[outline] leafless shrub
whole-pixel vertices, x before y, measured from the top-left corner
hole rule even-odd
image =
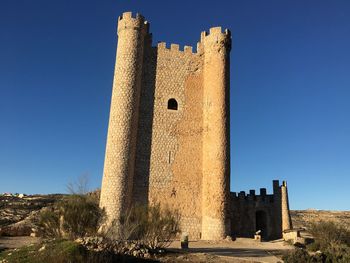
[[[62,237],[72,239],[89,235],[95,235],[99,225],[104,218],[104,214],[95,201],[86,195],[71,195],[66,197],[62,200],[55,204],[52,210],[44,210],[39,215],[39,227],[43,236],[50,237]]]
[[[43,209],[39,214],[38,224],[40,229],[40,234],[45,237],[55,238],[59,238],[62,237],[60,229],[59,216],[59,214],[52,209]]]
[[[105,236],[113,240],[125,241],[129,240],[149,248],[152,249],[164,248],[168,246],[175,237],[178,232],[180,231],[179,226],[180,217],[178,212],[170,209],[168,207],[162,208],[159,204],[147,206],[137,206],[130,209],[125,213],[119,221],[114,221],[111,227],[106,231]]]
[[[309,232],[311,233],[315,240],[315,244],[313,246],[318,249],[324,250],[326,248],[332,243],[337,243],[344,244],[348,246],[350,246],[350,232],[345,226],[334,223],[336,222],[326,221],[319,221],[321,222],[313,223],[310,225]]]
[[[78,179],[74,182],[70,182],[66,185],[67,191],[69,194],[76,195],[86,195],[89,191],[89,175],[86,173],[78,177]]]

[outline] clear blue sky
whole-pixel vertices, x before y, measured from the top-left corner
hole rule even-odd
[[[219,24],[232,30],[233,46],[231,56],[231,130],[232,153],[231,190],[236,191],[265,187],[271,192],[271,181],[275,179],[288,180],[291,209],[350,209],[350,1],[291,1],[269,0],[185,1],[49,0],[1,0],[0,5],[0,192],[48,193],[65,192],[67,183],[74,180],[82,174],[89,174],[91,188],[99,187],[101,182],[116,48],[116,17],[125,11],[141,12],[150,22],[155,44],[159,41],[195,46],[202,31]]]

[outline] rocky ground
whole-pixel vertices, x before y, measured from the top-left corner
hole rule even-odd
[[[46,195],[35,195],[13,194],[2,194],[0,197],[0,236],[28,236],[31,234],[33,225],[32,226],[32,221],[35,221],[37,213],[43,208],[50,206],[56,202],[62,199],[63,195],[58,194]]]

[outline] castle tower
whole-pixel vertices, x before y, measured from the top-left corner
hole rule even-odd
[[[288,194],[287,184],[286,181],[283,181],[281,188],[281,201],[282,219],[282,231],[292,229],[292,224],[289,207]]]
[[[105,209],[107,217],[107,226],[114,220],[118,220],[123,212],[128,208],[131,202],[135,158],[138,115],[142,75],[142,69],[144,42],[145,37],[148,33],[149,26],[142,16],[137,14],[135,18],[130,11],[122,14],[118,19],[118,46],[117,51],[111,104],[106,148],[103,179],[102,181],[100,206]]]
[[[227,29],[223,34],[220,27],[211,28],[208,35],[203,31],[199,47],[204,54],[203,77],[203,168],[202,205],[202,239],[207,240],[216,240],[225,238],[229,233],[229,224],[227,215],[230,189],[230,156],[229,123],[229,55],[231,44],[231,36]]]

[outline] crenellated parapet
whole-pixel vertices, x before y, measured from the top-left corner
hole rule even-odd
[[[275,202],[278,200],[278,196],[274,194],[267,194],[266,188],[260,188],[260,194],[256,194],[256,190],[249,190],[249,193],[244,192],[246,191],[241,191],[237,193],[235,192],[230,192],[230,197],[233,202],[240,202],[251,203],[270,204]]]
[[[157,45],[157,47],[158,51],[162,51],[174,53],[185,54],[196,54],[196,52],[194,51],[192,46],[186,46],[188,45],[182,46],[178,45],[180,44],[176,44],[172,43],[170,44],[163,42],[159,42]]]
[[[125,12],[120,16],[118,18],[118,23],[117,30],[118,34],[122,31],[126,29],[137,30],[141,31],[145,34],[149,34],[150,25],[145,19],[142,15],[139,14],[133,15],[132,12]]]
[[[199,53],[206,52],[218,52],[223,55],[228,55],[231,49],[231,32],[227,29],[226,28],[223,32],[221,27],[213,27],[209,29],[209,32],[205,31],[201,31],[200,41],[197,45],[197,49]]]

